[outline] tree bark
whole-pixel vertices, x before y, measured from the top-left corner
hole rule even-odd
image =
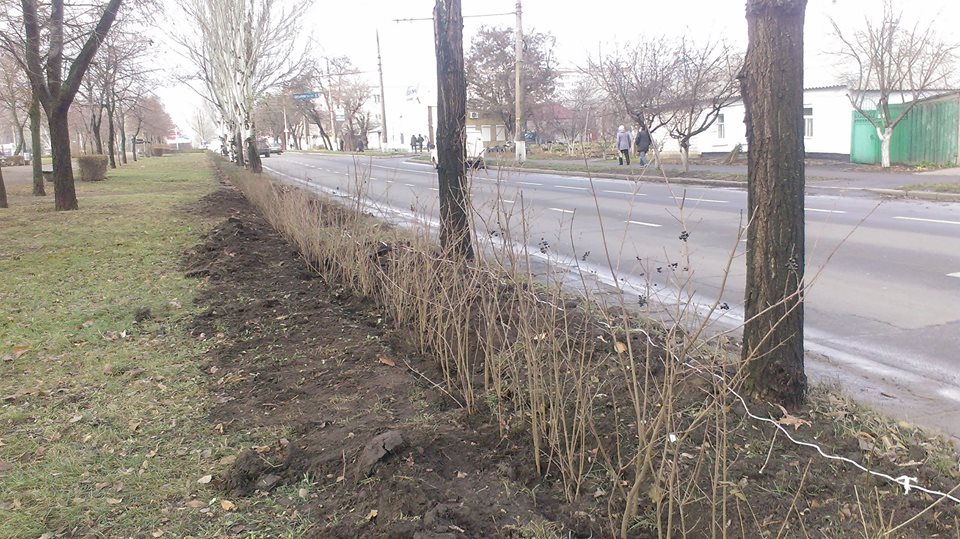
[[[67,111],[55,111],[48,118],[51,142],[51,153],[53,170],[55,209],[58,211],[78,209],[72,165]]]
[[[30,121],[31,143],[31,159],[33,186],[32,196],[46,196],[44,181],[42,173],[42,146],[40,129],[41,123],[40,105],[38,99],[34,98],[28,113]]]
[[[115,108],[112,106],[108,106],[107,109],[108,131],[108,160],[110,168],[115,169],[117,168],[116,157],[116,136],[114,119],[115,113]]]
[[[466,151],[465,145],[466,87],[464,67],[462,30],[463,26],[461,0],[436,0],[434,11],[434,22],[438,88],[438,126],[437,141],[441,247],[446,255],[470,259],[474,257],[469,220],[469,198],[465,170]]]
[[[881,167],[886,169],[891,167],[891,159],[890,150],[892,134],[892,128],[886,128],[883,130],[877,130],[881,141]]]
[[[749,0],[746,9],[749,41],[744,67],[739,77],[745,106],[748,144],[748,225],[746,252],[746,289],[742,355],[747,371],[746,386],[755,396],[793,407],[803,402],[807,385],[804,369],[803,314],[803,279],[805,259],[804,214],[803,73],[803,31],[806,0]]]
[[[8,204],[7,195],[3,178],[2,170],[2,166],[0,166],[0,208],[8,208]]]
[[[101,133],[102,119],[102,107],[96,107],[96,111],[91,114],[90,124],[94,145],[94,150],[96,154],[103,155],[103,145]]]
[[[119,128],[119,137],[120,145],[119,143],[120,159],[122,164],[124,165],[128,164],[126,145],[125,122],[124,114],[121,113],[118,124]]]
[[[253,135],[246,138],[247,160],[250,171],[258,174],[263,172],[262,161],[257,146],[256,139]]]
[[[15,105],[12,109],[12,116],[17,137],[14,155],[22,155],[25,146],[24,129],[24,125],[21,121]]]

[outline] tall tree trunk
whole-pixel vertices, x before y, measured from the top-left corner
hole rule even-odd
[[[681,141],[680,146],[680,155],[681,159],[682,169],[685,174],[689,172],[689,141]]]
[[[54,109],[53,113],[48,115],[48,119],[50,134],[55,197],[55,207],[57,211],[78,209],[71,158],[69,128],[68,123],[67,110]]]
[[[16,131],[16,137],[17,137],[14,155],[22,155],[25,146],[24,129],[24,125],[21,121],[15,105],[12,109],[12,118],[14,123],[14,127]]]
[[[107,106],[108,119],[108,159],[110,168],[115,169],[117,168],[116,155],[116,136],[114,118],[115,114],[115,110],[114,106]]]
[[[33,182],[33,190],[32,194],[35,196],[46,196],[44,181],[42,173],[42,146],[40,128],[41,130],[41,117],[39,101],[34,97],[28,112],[30,121],[31,143],[31,159]]]
[[[257,146],[256,137],[250,135],[245,140],[245,144],[247,152],[247,159],[250,171],[258,174],[263,172],[262,162]]]
[[[8,208],[8,204],[7,195],[3,178],[2,170],[2,166],[0,166],[0,208]]]
[[[748,152],[748,225],[746,252],[746,289],[742,355],[747,371],[746,387],[757,397],[776,401],[787,406],[796,406],[804,400],[807,383],[804,371],[803,280],[805,259],[804,210],[803,78],[803,34],[806,0],[749,0],[746,8],[749,41],[744,68],[739,76],[746,113]]]
[[[97,112],[92,113],[90,123],[93,139],[94,153],[102,155],[103,153],[103,145],[101,133],[102,117],[102,107],[97,107]]]
[[[468,211],[469,201],[465,170],[466,151],[465,146],[466,86],[464,69],[462,29],[463,25],[461,0],[436,0],[434,11],[434,23],[438,86],[438,133],[437,138],[440,215],[440,233],[441,247],[446,255],[472,259],[473,251]]]
[[[124,114],[121,113],[119,118],[118,127],[119,125],[120,157],[121,163],[124,165],[128,164],[126,145],[125,122]]]
[[[892,128],[887,127],[882,130],[878,129],[877,131],[881,141],[881,166],[886,169],[891,167],[891,157],[890,153],[891,149]]]

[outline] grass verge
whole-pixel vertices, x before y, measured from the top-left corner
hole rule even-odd
[[[922,191],[944,193],[955,193],[960,194],[960,183],[956,182],[948,182],[934,183],[920,183],[905,185],[898,188],[905,191]]]
[[[186,330],[195,313],[192,301],[199,284],[180,272],[181,256],[210,225],[209,219],[189,214],[185,207],[216,188],[204,155],[191,154],[144,160],[110,172],[108,181],[77,184],[80,212],[53,212],[52,196],[40,199],[14,192],[9,210],[0,210],[0,227],[6,234],[0,253],[0,417],[0,538],[49,537],[199,537],[216,536],[242,518],[253,521],[262,517],[236,514],[237,503],[219,499],[201,479],[225,465],[246,441],[244,434],[223,437],[209,421],[199,359],[207,346],[207,339],[190,337]],[[279,518],[276,537],[291,529]]]

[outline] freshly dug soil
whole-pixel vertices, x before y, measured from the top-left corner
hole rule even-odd
[[[496,422],[481,412],[469,417],[433,382],[443,380],[433,363],[412,353],[403,329],[391,327],[375,304],[314,273],[295,250],[252,209],[238,191],[226,185],[191,210],[225,218],[185,260],[184,273],[208,281],[197,301],[202,310],[191,330],[196,338],[212,342],[205,367],[216,404],[210,421],[223,431],[275,434],[276,443],[251,449],[239,455],[227,474],[214,481],[229,496],[261,496],[291,488],[278,502],[315,523],[308,538],[432,538],[553,537],[547,532],[563,528],[562,537],[613,537],[607,515],[618,510],[601,490],[583,493],[577,503],[568,503],[556,478],[536,474],[528,437],[522,431],[502,435]],[[772,441],[770,428],[743,420],[736,409],[731,414],[729,480],[731,515],[741,519],[728,522],[731,536],[752,536],[759,527],[769,537],[858,537],[894,512],[896,524],[920,511],[935,499],[928,496],[903,496],[902,489],[785,442],[782,435]],[[878,438],[853,438],[836,427],[838,418],[851,416],[840,404],[823,405],[822,399],[795,414],[810,420],[792,426],[830,450],[860,461],[882,450],[905,464],[873,458],[875,468],[918,477],[921,484],[948,490],[956,481],[956,464],[932,468],[930,446],[905,434],[903,446]],[[943,503],[890,537],[957,537],[957,508]],[[629,534],[633,538],[657,537],[656,524],[639,518]],[[708,522],[714,516],[693,504],[685,518],[692,523]],[[641,514],[650,514],[650,500],[645,498]],[[883,497],[883,515],[878,514],[877,499]],[[235,535],[256,534],[258,530],[244,529]]]
[[[449,398],[429,381],[443,378],[433,367],[403,351],[402,336],[385,326],[377,307],[334,284],[324,282],[302,262],[297,253],[232,189],[222,189],[207,198],[194,210],[228,216],[188,258],[186,274],[210,279],[198,302],[206,310],[196,321],[193,334],[216,340],[207,367],[218,405],[211,420],[226,429],[251,430],[269,428],[287,433],[277,447],[261,448],[241,454],[220,486],[231,495],[245,495],[307,480],[316,483],[314,494],[297,509],[319,521],[311,537],[502,537],[509,528],[559,518],[556,500],[541,500],[525,440],[501,439],[497,425],[467,417]]]

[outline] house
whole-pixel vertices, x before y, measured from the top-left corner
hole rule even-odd
[[[855,110],[848,96],[851,91],[846,85],[834,85],[806,88],[804,92],[803,114],[804,118],[804,143],[807,157],[844,160],[850,160],[854,126],[852,119]],[[745,108],[742,101],[737,101],[723,109],[716,121],[708,130],[693,138],[691,152],[698,151],[705,156],[715,156],[727,154],[739,143],[743,150],[747,149],[745,122]],[[876,103],[880,95],[878,91],[867,90],[864,97],[864,104]],[[892,103],[905,102],[900,93],[889,95]],[[948,90],[930,90],[931,95],[942,94]]]

